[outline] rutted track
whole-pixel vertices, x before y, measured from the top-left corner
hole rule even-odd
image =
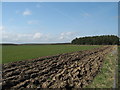
[[[105,55],[113,49],[113,46],[104,46],[104,47],[91,50],[88,50],[71,53],[57,55],[48,57],[40,58],[34,60],[20,61],[12,63],[4,64],[3,63],[3,68],[2,75],[3,79],[1,80],[0,81],[2,81],[2,85],[3,89],[12,88],[18,88],[16,89],[25,88],[81,88],[89,84],[94,78],[98,73],[102,65],[103,60]]]

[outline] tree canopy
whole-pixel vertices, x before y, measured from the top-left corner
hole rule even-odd
[[[114,35],[104,35],[100,36],[96,36],[82,37],[73,39],[71,43],[74,44],[87,45],[118,45],[119,43],[119,37],[118,37]]]

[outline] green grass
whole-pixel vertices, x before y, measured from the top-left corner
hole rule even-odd
[[[93,45],[89,46],[85,45],[87,46],[82,45],[84,46],[72,45],[23,45],[21,46],[3,46],[2,49],[2,63],[15,62],[13,61],[24,60],[31,59],[39,57],[46,56],[54,55],[64,53],[73,52],[82,50],[86,50],[101,47],[99,46],[91,46]]]
[[[115,77],[115,70],[116,66],[117,62],[116,64],[117,53],[113,54],[111,54],[111,53],[107,55],[103,63],[103,65],[101,69],[99,74],[95,77],[92,83],[91,83],[87,86],[84,88],[113,88],[114,81]]]
[[[118,48],[118,88],[120,88],[120,45]]]
[[[0,45],[0,65],[2,62],[2,45]]]

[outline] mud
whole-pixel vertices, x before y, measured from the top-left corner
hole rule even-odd
[[[9,89],[16,88],[14,89],[31,88],[72,88],[82,88],[89,84],[89,83],[93,81],[94,77],[100,72],[100,67],[101,69],[102,65],[105,55],[111,51],[112,51],[113,47],[114,46],[103,46],[103,47],[91,50],[80,51],[71,53],[61,54],[60,55],[44,57],[31,60],[20,61],[11,63],[5,64],[2,65],[3,70],[2,71],[2,80],[0,80],[0,83],[2,83],[2,88],[5,89]]]

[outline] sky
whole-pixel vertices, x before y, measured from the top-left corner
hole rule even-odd
[[[32,2],[119,2],[119,0],[0,0],[3,2],[29,2],[27,1]]]
[[[117,20],[118,12],[118,3],[116,2],[33,2],[3,2],[2,5],[2,24],[0,27],[0,31],[2,31],[2,42],[5,43],[66,43],[71,42],[74,38],[79,37],[89,36],[102,35],[118,35],[118,18]]]

